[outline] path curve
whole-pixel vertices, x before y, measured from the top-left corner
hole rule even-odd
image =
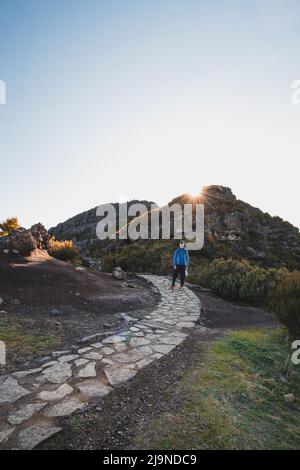
[[[62,424],[61,418],[84,409],[107,394],[120,384],[130,379],[141,369],[170,352],[188,336],[188,330],[194,327],[200,316],[201,306],[198,297],[187,287],[171,290],[169,278],[150,275],[140,275],[159,290],[161,299],[154,311],[140,320],[125,315],[127,326],[117,334],[96,342],[97,334],[83,340],[84,346],[75,346],[67,351],[59,351],[52,353],[53,358],[36,369],[18,371],[11,374],[0,377],[0,448],[31,449],[35,447],[41,442],[60,431]]]

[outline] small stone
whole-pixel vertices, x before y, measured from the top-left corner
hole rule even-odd
[[[291,393],[289,394],[284,395],[284,399],[286,403],[294,403],[296,399],[295,395]]]
[[[50,316],[51,316],[55,317],[60,315],[60,311],[57,309],[55,308],[50,311]]]
[[[86,273],[86,269],[83,267],[76,267],[75,270],[75,272],[82,273],[80,274]]]
[[[78,378],[91,377],[97,376],[96,375],[96,371],[95,367],[96,363],[95,362],[91,362],[86,365],[86,366],[79,370],[78,374]]]
[[[73,392],[73,388],[69,385],[65,383],[55,390],[48,391],[46,390],[38,394],[38,398],[48,402],[51,401],[61,400],[62,399]]]
[[[8,422],[11,424],[16,425],[20,424],[29,419],[36,413],[38,413],[42,408],[46,406],[46,404],[44,403],[36,403],[34,404],[28,404],[23,407],[17,411],[12,413],[8,416]]]
[[[47,439],[51,436],[61,431],[62,428],[58,427],[53,427],[47,428],[39,426],[33,425],[21,431],[19,435],[19,439],[20,447],[25,450],[29,450],[34,448],[40,443]]]

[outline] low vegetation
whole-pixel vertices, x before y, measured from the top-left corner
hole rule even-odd
[[[269,303],[276,313],[280,322],[288,328],[290,339],[300,339],[300,272],[293,272],[287,274],[283,277],[280,280],[269,294]]]
[[[231,300],[246,302],[251,304],[260,305],[264,304],[266,300],[268,292],[273,288],[280,279],[289,272],[285,269],[265,269],[252,264],[246,260],[237,261],[231,258],[227,259],[220,258],[213,261],[206,267],[201,270],[198,275],[192,277],[192,281],[204,287],[209,288],[222,297]]]
[[[20,224],[18,218],[16,217],[11,217],[9,218],[8,218],[1,223],[0,224],[0,237],[7,236],[13,232],[13,231],[18,229],[20,228]]]
[[[141,448],[170,449],[300,449],[300,430],[299,426],[300,410],[299,401],[289,404],[285,402],[284,395],[290,393],[300,396],[300,368],[290,362],[290,350],[285,332],[280,329],[260,329],[234,332],[211,345],[207,345],[205,354],[199,354],[199,361],[186,371],[175,392],[185,396],[181,406],[173,412],[162,414],[139,430],[135,443]]]
[[[10,358],[9,363],[12,366],[25,356],[37,355],[47,351],[48,350],[59,347],[61,343],[61,339],[58,334],[53,332],[53,326],[51,325],[47,328],[43,327],[43,329],[36,328],[29,320],[24,320],[20,323],[19,319],[11,318],[0,319],[0,340],[5,342],[7,350],[9,351]]]
[[[60,260],[65,261],[74,261],[80,257],[78,249],[74,244],[73,241],[69,240],[59,241],[54,239],[53,237],[50,241],[50,247],[48,251],[51,256]]]

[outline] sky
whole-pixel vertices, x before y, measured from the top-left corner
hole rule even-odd
[[[9,216],[18,216],[22,225],[28,227],[40,221],[48,228],[74,215],[103,203],[145,198],[162,205],[181,193],[198,194],[203,186],[214,184],[229,186],[237,197],[273,215],[277,215],[300,227],[299,195],[300,105],[292,104],[292,83],[300,78],[300,2],[295,0],[154,0],[150,2],[130,0],[0,0],[0,79],[6,84],[6,105],[0,104],[0,221]]]

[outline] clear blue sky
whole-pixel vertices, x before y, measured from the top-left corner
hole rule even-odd
[[[0,105],[0,143],[1,179],[0,219],[16,214],[25,227],[40,220],[48,227],[101,203],[133,198],[150,199],[163,204],[182,192],[197,194],[203,185],[218,184],[230,186],[239,198],[300,226],[299,193],[300,107],[291,104],[291,83],[300,77],[300,2],[296,0],[153,0],[148,2],[139,0],[0,0],[0,79],[5,81],[7,88],[7,105]]]

